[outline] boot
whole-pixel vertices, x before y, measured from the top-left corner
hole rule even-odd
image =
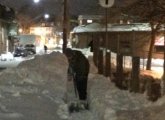
[[[69,112],[71,113],[75,112],[79,112],[79,108],[77,103],[75,101],[73,104],[72,102],[69,106]]]
[[[78,102],[78,106],[80,110],[89,110],[89,106],[87,100],[81,100]]]

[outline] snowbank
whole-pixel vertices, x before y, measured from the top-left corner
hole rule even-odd
[[[58,52],[53,52],[53,53],[40,56],[37,56],[33,59],[23,62],[16,68],[7,69],[0,73],[0,119],[5,120],[134,120],[163,120],[164,112],[164,104],[165,98],[162,98],[153,105],[146,99],[145,95],[141,94],[137,94],[126,91],[119,90],[109,79],[101,75],[98,75],[96,71],[89,74],[88,89],[88,96],[90,104],[90,111],[82,111],[77,113],[69,114],[67,109],[67,105],[64,100],[64,97],[66,93],[66,80],[68,63],[66,57],[62,53]],[[90,70],[95,69],[95,67],[90,58],[90,64],[93,64],[93,68]]]
[[[114,84],[110,82],[111,81],[107,79],[103,76],[99,75],[90,75],[89,90],[91,106],[91,110],[97,115],[98,120],[118,120],[117,111],[122,110],[132,110],[139,109],[143,107],[151,105],[150,104],[149,100],[148,102],[144,95],[140,94],[131,93],[127,91],[123,91],[116,88]]]
[[[64,104],[63,98],[66,91],[66,82],[67,68],[68,64],[66,59],[64,55],[58,52],[52,52],[54,53],[44,55],[42,56],[36,56],[34,59],[22,62],[17,68],[13,68],[4,70],[0,75],[0,101],[1,99],[0,114],[3,114],[0,118],[3,119],[7,120],[13,118],[11,119],[32,120],[52,120],[57,119],[55,120],[61,119],[59,113],[57,112],[61,104]],[[6,116],[9,114],[15,115],[17,116]],[[62,117],[66,117],[64,113]]]

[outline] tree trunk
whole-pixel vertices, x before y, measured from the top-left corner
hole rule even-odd
[[[151,35],[151,41],[148,55],[147,63],[146,70],[151,70],[152,56],[154,48],[154,46],[156,35],[156,30],[152,28]]]
[[[162,95],[164,95],[165,93],[165,23],[164,25],[164,59],[163,72],[163,79],[162,77],[163,81],[163,89],[162,87],[163,91],[162,89]]]

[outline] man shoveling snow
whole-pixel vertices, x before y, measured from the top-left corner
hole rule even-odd
[[[89,62],[87,58],[79,51],[70,49],[71,48],[67,48],[65,51],[65,54],[68,59],[69,64],[68,71],[68,81],[69,83],[72,79],[73,80],[73,84],[75,93],[75,97],[77,98],[77,92],[79,98],[78,102],[76,101],[71,100],[69,101],[68,99],[69,105],[69,110],[70,112],[82,110],[88,109],[87,94],[87,84],[89,69]]]

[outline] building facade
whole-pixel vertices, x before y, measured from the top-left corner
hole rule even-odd
[[[5,6],[1,5],[0,6],[0,52],[1,54],[6,52],[11,51],[13,50],[13,46],[12,43],[13,45],[12,37],[16,35],[17,35],[17,24],[15,20],[15,14],[14,10]]]

